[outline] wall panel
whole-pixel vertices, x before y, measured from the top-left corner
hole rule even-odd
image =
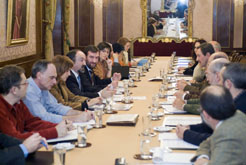
[[[104,0],[103,3],[103,40],[108,42],[113,43],[117,41],[123,34],[123,0]]]
[[[215,40],[219,42],[221,44],[222,48],[233,48],[233,44],[234,20],[234,5],[233,0],[214,0],[213,17],[213,40]]]
[[[74,9],[75,13],[75,47],[84,49],[83,48],[91,44],[94,44],[94,6],[92,2],[93,1],[85,0],[75,0]]]

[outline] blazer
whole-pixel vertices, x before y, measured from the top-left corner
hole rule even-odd
[[[82,83],[83,80],[81,74],[83,73],[79,72],[79,73],[81,84],[81,89],[79,88],[79,84],[78,84],[77,79],[71,70],[70,72],[71,73],[70,75],[67,79],[66,81],[66,85],[69,90],[74,94],[76,95],[83,96],[91,98],[99,97],[99,95],[96,91],[94,92],[86,92],[84,89],[84,87]]]
[[[24,154],[22,150],[19,146],[22,142],[19,140],[4,134],[0,133],[0,164],[13,164],[24,165],[25,163],[25,159]]]
[[[81,96],[77,96],[72,93],[66,86],[65,82],[61,80],[55,85],[54,85],[50,91],[52,95],[56,98],[58,102],[64,105],[72,107],[73,109],[82,110],[82,103],[88,99],[87,97]]]
[[[97,76],[94,73],[94,84],[92,84],[92,81],[88,70],[86,66],[85,66],[81,75],[82,82],[82,86],[83,86],[85,91],[88,92],[98,92],[104,88],[109,84],[111,83],[111,78],[101,79]]]
[[[245,137],[246,133],[246,115],[239,111],[235,111],[237,112],[231,117],[223,121],[222,123],[207,140],[201,143],[198,150],[197,149],[196,157],[200,155],[207,155],[209,158],[209,164],[223,165],[225,164],[236,165],[241,164],[239,165],[246,164],[246,157],[242,155],[246,154],[246,141]]]

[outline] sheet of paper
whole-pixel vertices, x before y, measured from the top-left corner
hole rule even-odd
[[[186,111],[177,109],[171,105],[161,105],[164,110],[164,113],[167,114],[183,114],[188,113]]]
[[[164,158],[163,163],[165,165],[191,165],[193,164],[189,161],[195,156],[195,154],[189,153],[164,153],[163,158]]]
[[[178,135],[177,137],[176,133],[159,133],[159,135],[158,139],[161,140],[179,140]]]
[[[199,116],[195,117],[194,115],[194,117],[190,116],[169,116],[165,117],[165,118],[163,122],[163,126],[175,126],[179,124],[186,125],[197,124],[202,122],[201,117]]]
[[[147,99],[146,96],[132,96],[132,99],[135,100],[146,100]]]
[[[116,103],[112,105],[112,109],[118,111],[125,111],[130,110],[130,108],[134,105],[132,104],[120,104]]]
[[[168,97],[169,96],[173,96],[178,90],[170,90],[168,91],[167,92]]]
[[[178,149],[182,150],[189,149],[194,150],[198,149],[199,146],[194,145],[186,142],[181,139],[176,140],[174,139],[175,140],[171,139],[167,139],[169,140],[163,139],[165,140],[161,140],[161,148],[165,148]]]
[[[123,100],[124,96],[125,95],[114,95],[113,97],[113,101],[117,102],[121,102]]]
[[[188,78],[188,76],[184,77],[186,76],[178,78],[178,80],[185,79],[183,80],[189,81],[193,79],[194,78],[189,76]]]
[[[90,121],[82,123],[73,123],[73,124],[75,128],[74,130],[70,131],[68,131],[68,134],[66,136],[58,138],[51,139],[47,140],[47,143],[58,142],[64,141],[75,140],[77,139],[77,128],[76,130],[77,125],[87,125],[88,129],[91,129],[92,127],[91,125],[95,124],[95,120],[90,120]]]

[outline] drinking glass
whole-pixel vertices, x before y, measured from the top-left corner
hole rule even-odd
[[[58,146],[53,148],[54,163],[56,165],[65,165],[66,150],[67,149],[63,146]]]
[[[151,158],[150,151],[151,146],[150,141],[151,143],[150,136],[141,136],[140,145],[140,155],[142,159],[147,159]]]
[[[87,142],[87,125],[78,125],[77,128],[77,135],[78,133],[77,139],[77,143],[78,147],[86,147],[87,143],[86,140]]]
[[[99,108],[97,108],[94,110],[95,116],[95,127],[98,128],[102,128],[102,121],[103,109]]]

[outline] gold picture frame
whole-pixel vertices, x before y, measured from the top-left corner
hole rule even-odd
[[[146,38],[147,36],[147,19],[148,15],[147,13],[149,9],[148,8],[148,0],[141,0],[142,17],[142,37]],[[188,35],[187,33],[188,37],[188,38],[192,38],[193,36],[193,12],[195,5],[195,1],[193,0],[188,0]],[[154,37],[153,40],[155,40]],[[166,38],[165,36],[164,38]]]
[[[16,45],[23,44],[27,43],[29,38],[29,20],[30,14],[29,16],[30,6],[30,1],[28,0],[8,0],[8,4],[7,27],[7,46],[12,46]]]

